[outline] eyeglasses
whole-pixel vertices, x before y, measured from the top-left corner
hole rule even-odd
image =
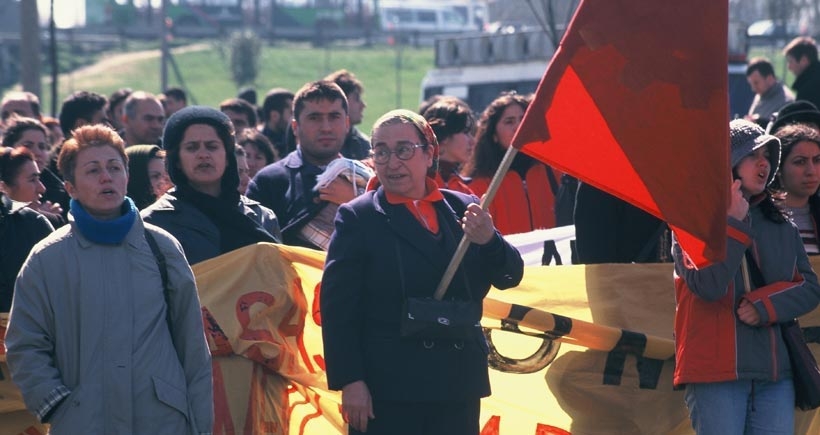
[[[424,147],[426,145],[420,144],[399,144],[393,152],[386,147],[382,145],[373,150],[373,159],[376,164],[385,164],[389,161],[391,154],[395,154],[398,159],[405,161],[411,159],[415,153],[415,149]]]

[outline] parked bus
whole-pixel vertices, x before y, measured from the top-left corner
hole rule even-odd
[[[399,33],[425,33],[430,34],[472,32],[481,31],[481,25],[476,22],[474,10],[463,5],[454,5],[447,2],[432,2],[382,1],[379,5],[379,20],[383,31]]]

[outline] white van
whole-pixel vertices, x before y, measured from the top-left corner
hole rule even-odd
[[[379,5],[379,17],[382,30],[386,32],[397,33],[442,33],[471,32],[480,30],[475,23],[470,23],[466,17],[458,11],[453,6],[439,3],[421,3],[382,1]]]

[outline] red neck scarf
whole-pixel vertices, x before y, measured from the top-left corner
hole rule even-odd
[[[433,203],[444,199],[435,181],[431,178],[427,177],[425,181],[425,186],[427,194],[424,198],[416,200],[397,194],[385,191],[386,198],[389,203],[395,205],[404,204],[417,220],[424,227],[433,234],[437,234],[439,230],[439,224],[436,212]]]

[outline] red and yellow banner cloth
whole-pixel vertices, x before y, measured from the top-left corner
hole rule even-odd
[[[672,333],[674,305],[671,264],[644,265],[527,266],[521,286],[502,292],[493,289],[485,302],[484,326],[492,329],[491,337],[494,350],[490,372],[493,395],[482,401],[481,435],[521,435],[618,433],[639,434],[692,434],[681,391],[672,391]],[[300,434],[319,435],[346,433],[339,412],[339,395],[326,389],[316,294],[319,287],[325,253],[308,249],[259,243],[194,266],[214,362],[216,434]],[[24,410],[19,393],[10,381],[4,357],[0,356],[0,434],[44,434],[46,429]],[[815,412],[797,412],[799,433],[820,434],[820,420]],[[507,317],[506,328],[546,333],[558,338],[555,342],[497,329],[503,326],[498,317]],[[820,326],[820,312],[816,311],[802,318],[803,326]],[[820,345],[809,344],[816,356],[820,356]],[[820,258],[813,257],[813,265],[820,266]]]

